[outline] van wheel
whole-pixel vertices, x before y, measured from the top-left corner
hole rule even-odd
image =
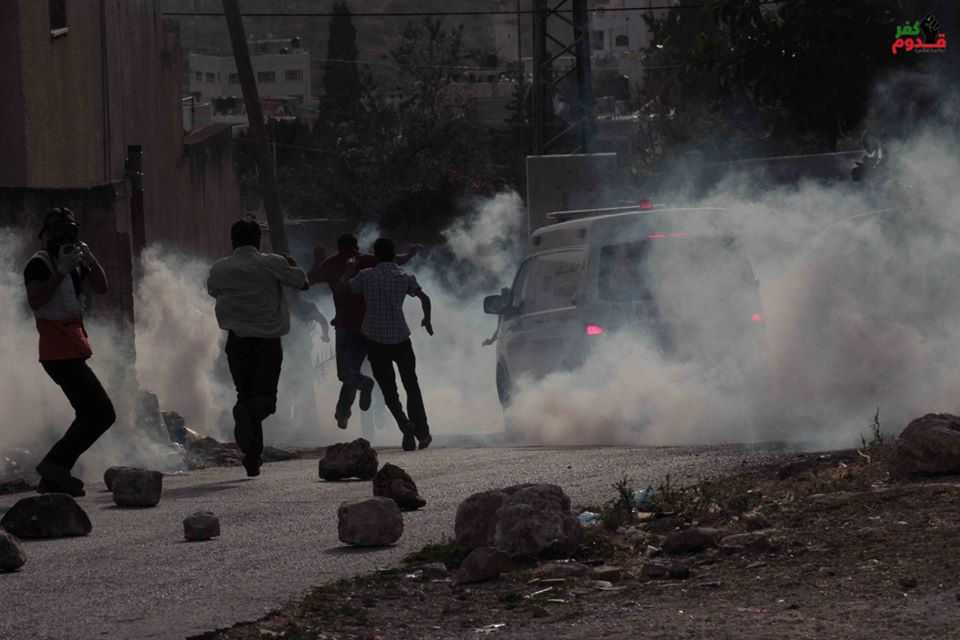
[[[496,372],[496,383],[498,395],[502,408],[506,409],[509,406],[513,390],[511,382],[505,368],[502,364],[498,364]]]

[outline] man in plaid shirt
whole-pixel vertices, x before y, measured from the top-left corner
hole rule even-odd
[[[403,313],[403,303],[406,296],[419,297],[425,315],[421,325],[433,336],[430,300],[418,284],[414,276],[405,272],[395,263],[396,253],[393,241],[388,238],[380,238],[374,244],[374,254],[377,260],[376,267],[359,271],[356,260],[349,261],[340,282],[343,287],[364,297],[366,311],[361,330],[367,342],[368,356],[374,377],[382,392],[386,405],[397,421],[403,435],[402,448],[407,451],[426,448],[432,440],[415,369],[415,356],[410,338],[411,334]],[[394,369],[395,362],[407,396],[407,413],[405,414],[399,398]]]

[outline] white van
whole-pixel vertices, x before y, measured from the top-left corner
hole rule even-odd
[[[735,238],[723,232],[724,209],[712,208],[643,209],[635,207],[553,213],[547,217],[557,222],[536,230],[528,240],[525,256],[510,288],[484,299],[484,312],[499,315],[496,381],[501,404],[508,405],[513,383],[521,377],[539,378],[554,371],[572,369],[582,363],[594,345],[613,336],[643,336],[665,357],[674,359],[734,357],[738,361],[755,356],[762,339],[762,319],[758,283],[751,266]]]

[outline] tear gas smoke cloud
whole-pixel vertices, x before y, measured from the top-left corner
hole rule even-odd
[[[686,442],[784,440],[815,446],[850,446],[858,443],[878,406],[884,429],[897,432],[911,419],[928,412],[957,412],[960,401],[960,281],[960,232],[958,140],[956,124],[936,120],[917,125],[920,130],[889,145],[891,183],[881,191],[868,185],[803,183],[793,187],[771,187],[755,176],[730,177],[699,204],[728,208],[727,225],[717,233],[732,232],[740,238],[759,278],[767,342],[755,381],[738,385],[704,355],[736,338],[736,333],[713,335],[694,332],[682,336],[691,358],[680,363],[661,357],[649,332],[629,331],[608,336],[582,367],[550,375],[538,382],[524,380],[507,415],[517,426],[542,444],[681,443]],[[719,284],[706,270],[699,275],[704,292]],[[842,220],[855,214],[876,210],[882,205],[895,211]],[[694,314],[709,320],[716,309],[705,303]],[[657,288],[670,291],[670,280],[664,276]],[[671,265],[682,273],[684,264]]]
[[[703,330],[683,337],[684,360],[663,357],[655,333],[636,328],[605,335],[583,366],[520,382],[507,418],[535,443],[556,445],[638,443],[662,444],[783,439],[823,446],[855,444],[878,406],[885,429],[896,431],[911,418],[929,411],[956,411],[960,392],[960,266],[958,236],[960,168],[956,125],[933,118],[914,134],[888,145],[893,187],[808,183],[774,188],[755,176],[731,176],[698,204],[728,209],[723,231],[738,236],[759,280],[767,342],[757,367],[744,379],[731,376],[721,360],[734,336],[710,332],[720,274],[701,269],[684,316]],[[503,429],[495,387],[495,348],[480,346],[496,327],[496,318],[482,314],[482,297],[498,289],[488,275],[508,286],[519,263],[513,240],[520,237],[525,221],[517,194],[503,194],[475,206],[475,214],[446,230],[445,236],[460,268],[451,286],[451,265],[428,253],[407,265],[433,299],[436,336],[428,337],[419,326],[420,310],[414,300],[407,307],[428,414],[437,434],[491,434]],[[203,285],[209,265],[153,247],[146,254],[137,294],[137,367],[141,385],[158,393],[162,407],[179,411],[195,431],[229,440],[233,392],[222,353],[223,340]],[[44,450],[71,419],[66,401],[36,362],[36,333],[23,299],[22,265],[10,262],[31,240],[0,229],[0,294],[9,302],[0,309],[0,400],[7,411],[0,440],[4,447],[28,445]],[[282,445],[323,443],[359,435],[360,411],[356,411],[347,435],[335,428],[331,414],[339,386],[332,363],[332,346],[320,343],[318,330],[301,325],[287,339],[278,413],[267,422],[266,440]],[[117,428],[84,459],[88,469],[145,458],[169,462],[169,449],[159,449],[131,430]],[[90,331],[95,352],[91,365],[107,381],[124,355],[113,351],[110,328],[91,322]],[[670,273],[690,275],[663,244],[653,255],[662,262],[660,284],[671,290]],[[387,413],[373,441],[395,446],[399,433]],[[333,308],[326,287],[315,287],[308,294],[331,319]],[[850,216],[888,206],[898,212],[841,221]],[[370,227],[359,234],[362,248],[370,248],[378,232]],[[689,290],[690,282],[679,282],[677,290]]]
[[[205,284],[210,265],[200,260],[194,259],[154,246],[144,252],[142,260],[142,275],[138,284],[135,308],[136,322],[137,374],[141,386],[157,394],[164,409],[174,409],[188,419],[188,426],[200,429],[203,433],[218,436],[225,435],[219,427],[223,407],[233,405],[232,389],[225,381],[224,372],[217,367],[223,348],[224,338],[214,316],[214,300],[206,293]]]

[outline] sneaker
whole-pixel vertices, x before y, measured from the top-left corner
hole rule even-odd
[[[370,409],[372,402],[372,393],[374,386],[374,380],[367,378],[360,388],[359,406],[362,411],[366,411]]]
[[[59,484],[55,481],[47,478],[41,478],[36,491],[41,494],[54,493],[64,493],[72,496],[73,497],[82,497],[86,495],[83,488],[69,487],[65,487]]]
[[[244,457],[243,461],[243,465],[246,470],[248,477],[255,477],[260,475],[260,469],[262,465],[262,459],[258,456],[248,456],[250,455]]]
[[[414,434],[414,426],[409,422],[406,427],[402,431],[403,435],[402,444],[402,449],[405,451],[415,451],[417,445],[416,438]]]
[[[36,466],[36,472],[40,475],[42,479],[48,480],[48,486],[56,486],[60,488],[59,492],[68,493],[72,495],[85,495],[83,482],[79,479],[71,475],[69,469],[45,459]]]

